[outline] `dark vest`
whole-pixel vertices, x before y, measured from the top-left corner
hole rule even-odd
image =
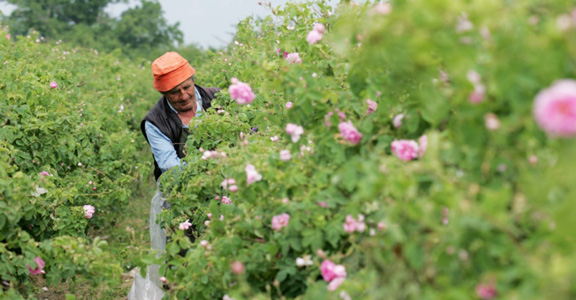
[[[170,139],[179,158],[185,157],[185,153],[180,145],[186,140],[183,138],[183,134],[188,134],[183,131],[183,125],[179,117],[169,106],[164,96],[162,96],[156,104],[147,114],[141,122],[141,131],[149,144],[149,141],[145,131],[145,120],[156,126],[160,131]],[[211,107],[211,101],[216,98],[215,94],[221,90],[217,88],[205,88],[195,85],[202,99],[202,107],[205,112]],[[154,160],[155,167],[154,172],[155,179],[158,180],[162,172],[159,167],[158,163]]]

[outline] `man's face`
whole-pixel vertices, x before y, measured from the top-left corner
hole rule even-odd
[[[194,82],[192,78],[190,78],[183,82],[179,85],[164,94],[166,98],[173,107],[179,112],[186,112],[196,108],[196,102]]]

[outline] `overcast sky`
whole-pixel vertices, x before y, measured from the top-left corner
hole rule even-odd
[[[170,25],[180,21],[180,29],[184,35],[184,43],[189,44],[194,43],[204,48],[213,47],[222,47],[231,41],[232,35],[235,31],[235,25],[241,20],[249,16],[259,16],[263,17],[271,14],[268,10],[258,4],[258,0],[159,0],[162,6],[164,12],[164,16]],[[108,8],[107,11],[114,16],[119,16],[128,6],[124,4],[117,4]],[[307,2],[304,0],[263,0],[272,3],[273,7],[284,4],[290,1],[295,2]],[[10,13],[12,9],[5,2],[0,2],[0,9],[6,15]],[[334,6],[340,0],[329,0],[328,2]],[[132,0],[131,3],[136,4],[141,2]]]

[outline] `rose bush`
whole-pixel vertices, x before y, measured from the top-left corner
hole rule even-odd
[[[325,299],[471,299],[497,296],[506,299],[574,298],[569,278],[576,276],[576,267],[571,261],[573,227],[569,215],[576,207],[572,199],[575,164],[570,158],[576,145],[570,137],[573,94],[553,83],[575,78],[576,25],[571,14],[574,8],[568,1],[468,1],[415,0],[410,2],[341,4],[333,10],[323,2],[270,7],[271,16],[259,21],[249,18],[239,23],[234,42],[224,51],[214,54],[199,77],[218,86],[227,86],[233,77],[249,85],[257,97],[248,105],[238,106],[227,90],[215,101],[230,115],[207,114],[196,122],[204,148],[228,154],[219,160],[201,160],[199,137],[192,135],[185,169],[161,177],[172,207],[162,213],[163,223],[171,236],[161,271],[169,283],[169,297],[199,299],[259,299],[280,298]],[[347,275],[326,282],[321,266],[326,260],[342,267]],[[195,225],[189,234],[206,242],[208,246],[198,245],[176,227],[187,218]],[[394,141],[407,141],[409,156],[396,157]],[[232,196],[220,184],[227,178],[235,178],[238,189]],[[321,40],[313,33],[315,24],[324,24]],[[243,272],[235,272],[231,266],[238,261],[244,265]],[[220,197],[232,197],[230,205],[219,204]],[[290,216],[281,227],[277,216]],[[305,256],[312,264],[302,263]]]
[[[150,164],[141,150],[144,142],[139,133],[139,118],[145,107],[140,105],[142,98],[155,95],[148,85],[139,79],[149,75],[140,65],[118,59],[113,55],[99,54],[96,50],[69,48],[58,43],[48,43],[34,34],[16,39],[7,39],[3,33],[0,42],[0,116],[0,238],[0,299],[5,295],[33,296],[34,291],[29,284],[34,277],[42,277],[52,285],[80,276],[95,285],[113,286],[121,283],[120,275],[123,271],[120,260],[113,256],[106,241],[89,233],[114,223],[122,214],[134,192],[134,183],[143,181],[148,176]]]

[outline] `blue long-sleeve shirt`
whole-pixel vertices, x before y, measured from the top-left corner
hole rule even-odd
[[[181,161],[177,154],[172,142],[166,135],[162,133],[158,127],[147,121],[145,121],[145,131],[154,157],[162,172],[165,172],[173,167],[181,165]],[[200,116],[202,112],[202,99],[197,89],[195,89],[195,93],[197,102],[196,116]],[[177,112],[170,103],[168,100],[167,102],[170,108],[173,112],[177,114]],[[184,129],[189,127],[183,124]]]

